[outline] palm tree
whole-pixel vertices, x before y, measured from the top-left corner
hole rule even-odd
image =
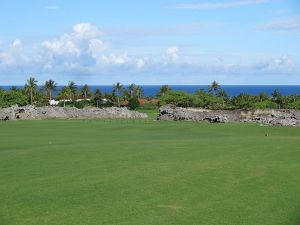
[[[209,89],[209,92],[214,93],[216,96],[217,91],[220,89],[220,85],[215,81],[214,80]]]
[[[71,92],[71,99],[74,100],[76,96],[77,89],[77,85],[76,87],[75,82],[72,81],[71,80],[67,86],[68,90],[69,88]]]
[[[52,100],[52,92],[55,91],[56,91],[57,87],[57,83],[54,82],[56,81],[54,81],[50,79],[50,80],[45,82],[44,86],[44,90],[46,90],[48,97],[49,95],[49,100]]]
[[[118,82],[117,83],[113,85],[113,93],[116,95],[117,99],[118,107],[120,107],[120,98],[122,95],[124,91],[124,87]]]
[[[226,91],[224,90],[220,90],[218,93],[218,97],[222,98],[223,110],[225,107],[225,103],[228,99],[229,97]]]
[[[157,96],[162,96],[166,95],[170,90],[171,92],[171,88],[167,85],[163,85],[162,87],[161,85],[159,92],[158,91]]]
[[[277,90],[276,90],[272,93],[273,101],[277,104],[277,108],[280,109],[282,104],[283,104],[283,98],[281,93]]]
[[[30,102],[31,106],[33,104],[34,96],[37,90],[38,85],[37,84],[38,81],[35,78],[31,77],[27,80],[27,83],[24,88],[26,90],[24,91],[30,94]]]
[[[71,98],[72,96],[72,92],[70,88],[65,86],[61,89],[61,90],[59,94],[59,97],[63,99],[64,101],[64,106],[65,108],[65,103],[67,98]]]
[[[141,86],[137,86],[136,90],[136,94],[137,98],[141,98],[144,94],[143,88]]]
[[[88,85],[86,84],[82,87],[81,92],[82,96],[86,99],[90,94],[90,90]]]
[[[137,89],[135,84],[131,84],[131,86],[130,84],[128,88],[129,92],[129,97],[132,98],[135,96],[136,89]]]
[[[100,101],[102,101],[102,93],[100,89],[97,89],[93,95],[93,99],[96,103],[97,108],[98,108],[99,102]]]

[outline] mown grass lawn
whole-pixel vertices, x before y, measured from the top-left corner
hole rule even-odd
[[[279,225],[300,225],[300,128],[264,127],[253,124],[213,124],[185,122],[159,122],[151,120],[57,120],[0,122],[0,225],[138,225]]]

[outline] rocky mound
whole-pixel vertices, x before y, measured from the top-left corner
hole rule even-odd
[[[273,125],[290,126],[300,126],[300,110],[203,110],[186,108],[176,107],[170,105],[162,106],[159,111],[158,120],[178,120],[201,121],[205,121],[213,123],[239,122],[253,122],[257,123]]]
[[[106,108],[101,109],[92,107],[88,108],[81,109],[66,107],[65,108],[61,107],[44,107],[26,106],[22,107],[14,106],[9,108],[0,109],[0,120],[34,120],[50,118],[65,119],[90,119],[121,118],[147,118],[147,114],[141,113],[135,111],[131,111],[126,108],[120,108],[116,107]]]

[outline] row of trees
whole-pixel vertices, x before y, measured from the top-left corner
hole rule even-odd
[[[39,106],[49,105],[49,100],[53,100],[54,93],[58,93],[55,99],[62,101],[62,106],[70,105],[75,106],[80,108],[88,105],[95,106],[106,105],[110,106],[115,105],[119,107],[125,104],[132,108],[138,107],[139,103],[138,99],[143,96],[143,87],[132,84],[126,88],[119,83],[115,84],[111,93],[103,94],[99,88],[93,93],[87,84],[80,88],[71,80],[68,85],[64,86],[58,92],[58,85],[55,81],[51,80],[46,81],[40,88],[38,85],[38,81],[34,78],[30,77],[27,81],[23,88],[19,89],[13,87],[9,90],[0,90],[0,107],[8,107],[17,104],[22,106],[29,104]],[[76,100],[80,99],[80,101]]]
[[[119,82],[114,85],[111,92],[104,94],[98,89],[92,92],[87,84],[80,88],[72,81],[58,91],[58,86],[56,82],[52,80],[46,81],[43,86],[39,87],[38,82],[35,78],[29,78],[24,87],[20,89],[13,87],[9,90],[0,90],[0,107],[8,107],[17,104],[21,106],[29,104],[39,106],[49,105],[49,100],[52,100],[54,95],[56,100],[61,100],[60,106],[74,106],[80,108],[87,106],[95,106],[99,107],[112,106],[127,106],[132,109],[137,108],[140,104],[139,100],[143,97],[143,87],[132,84],[127,87],[123,86]],[[208,91],[200,90],[193,94],[189,94],[183,91],[177,91],[173,90],[167,85],[162,86],[154,98],[158,100],[151,103],[151,108],[166,104],[172,104],[183,107],[198,107],[212,109],[233,109],[252,108],[256,109],[273,108],[279,108],[300,109],[300,95],[283,96],[279,91],[275,90],[271,96],[263,92],[258,95],[253,95],[242,93],[238,96],[230,97],[215,80],[211,85]]]
[[[215,80],[210,87],[208,92],[202,89],[197,91],[193,94],[189,94],[183,91],[175,91],[171,90],[168,86],[163,86],[158,94],[159,102],[160,105],[171,104],[178,106],[185,107],[198,107],[210,109],[276,109],[300,109],[300,95],[295,94],[287,96],[282,95],[278,90],[274,91],[270,97],[266,92],[262,92],[258,95],[254,95],[243,93],[239,94],[238,96],[230,97],[225,90],[223,90],[219,84]]]

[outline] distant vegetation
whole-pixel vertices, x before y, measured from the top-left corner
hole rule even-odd
[[[57,91],[58,84],[52,80],[47,81],[39,88],[37,79],[30,77],[24,87],[20,89],[13,87],[9,90],[4,90],[0,89],[0,107],[3,108],[15,105],[23,106],[29,104],[39,106],[45,106],[50,104],[48,100],[54,100],[59,101],[58,105],[64,107],[70,106],[79,108],[83,108],[88,106],[103,107],[117,106],[120,107],[127,107],[131,109],[156,109],[160,106],[167,104],[171,104],[182,107],[197,107],[209,109],[296,109],[300,109],[300,95],[293,95],[285,96],[275,89],[271,96],[263,92],[258,95],[254,95],[242,93],[237,96],[232,97],[227,94],[216,81],[212,83],[208,91],[201,89],[192,94],[182,91],[173,90],[167,85],[163,85],[155,97],[144,97],[143,87],[133,84],[126,87],[119,83],[114,84],[112,92],[104,94],[100,89],[92,92],[87,84],[79,88],[74,82],[70,81],[66,86],[62,87],[58,94],[54,97],[54,92]]]

